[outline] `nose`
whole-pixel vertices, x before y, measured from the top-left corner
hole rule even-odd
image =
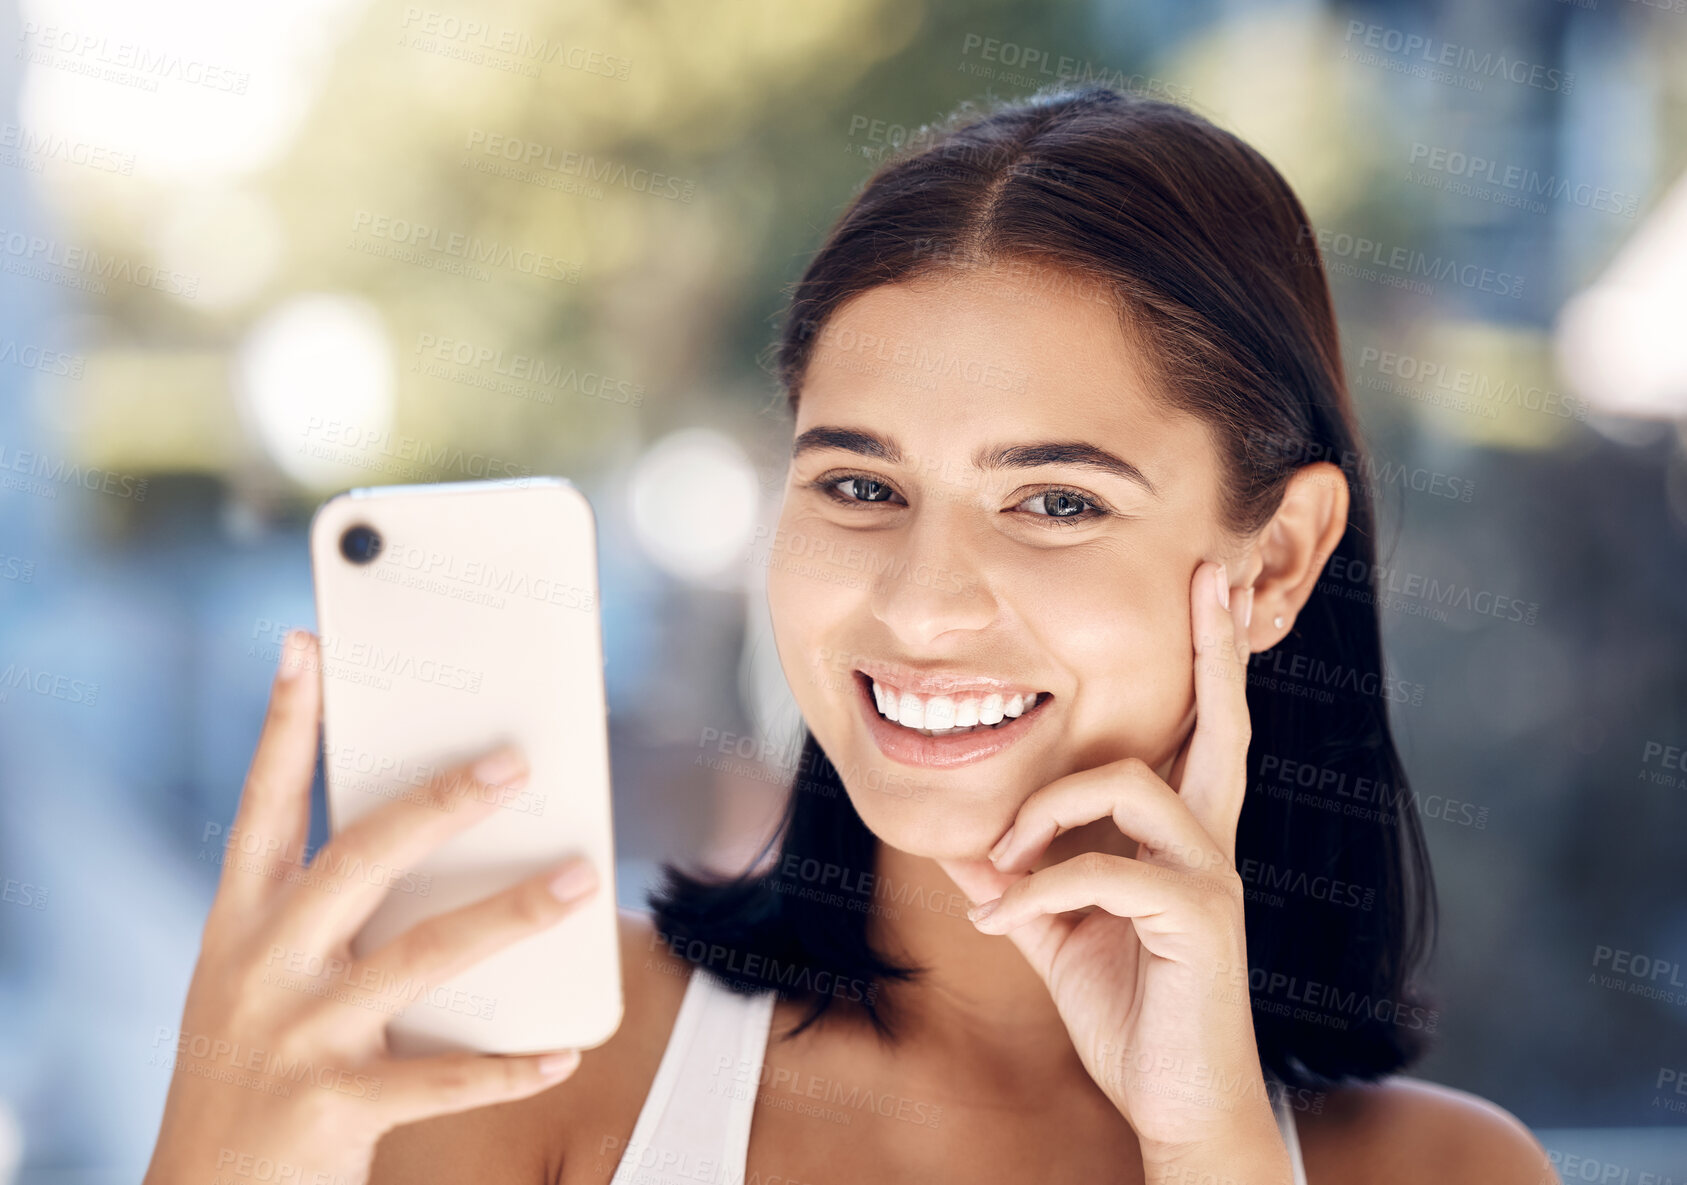
[[[878,534],[871,560],[875,569],[870,601],[872,612],[911,650],[921,650],[952,630],[976,631],[987,627],[998,615],[999,605],[987,579],[977,527],[965,520],[978,509],[964,505],[945,506],[931,500],[914,510],[903,530]]]

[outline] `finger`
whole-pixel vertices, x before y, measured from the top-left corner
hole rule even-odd
[[[988,861],[972,859],[961,860],[940,858],[936,862],[969,900],[975,905],[996,899],[1010,886],[1023,877],[1004,874]]]
[[[393,1059],[382,1063],[378,1077],[381,1083],[380,1107],[386,1125],[397,1126],[432,1117],[531,1096],[568,1078],[579,1068],[581,1057],[579,1050],[561,1050],[535,1055],[489,1055],[458,1053],[411,1059]]]
[[[1141,759],[1128,758],[1065,776],[1033,792],[1020,807],[1013,823],[992,851],[990,859],[1001,872],[1008,873],[1029,869],[1059,833],[1110,816],[1121,832],[1139,842],[1141,858],[1168,857],[1190,868],[1214,867],[1225,859],[1183,799]]]
[[[432,778],[419,794],[385,803],[346,826],[319,850],[298,884],[289,931],[301,947],[314,942],[310,949],[346,941],[358,931],[384,899],[392,879],[402,876],[443,843],[491,814],[507,791],[521,788],[530,773],[521,752],[506,745],[471,764],[455,766]],[[369,869],[387,869],[389,876],[369,876]]]
[[[1208,562],[1198,566],[1191,589],[1191,610],[1195,648],[1194,674],[1196,721],[1177,789],[1203,827],[1231,861],[1234,857],[1236,830],[1244,798],[1251,727],[1246,698],[1247,655],[1246,632],[1239,627],[1240,614],[1250,598],[1237,589],[1226,607],[1218,590],[1225,578],[1223,565]]]
[[[390,1003],[409,1003],[408,993],[416,982],[443,983],[499,950],[552,925],[574,912],[597,891],[600,882],[590,864],[576,859],[480,901],[435,916],[413,926],[352,966],[348,982],[373,985],[370,999]],[[388,1015],[377,1014],[384,1025]]]
[[[1145,950],[1162,957],[1180,959],[1229,938],[1221,925],[1207,923],[1207,907],[1221,898],[1222,876],[1190,874],[1111,854],[1089,852],[1030,874],[1011,885],[989,911],[974,918],[976,928],[988,933],[1005,933],[1041,917],[1094,907],[1134,921]]]
[[[1055,915],[1032,918],[1006,934],[1046,983],[1054,955],[1077,921],[1075,917]],[[1002,874],[987,860],[957,860],[939,859],[937,863],[977,908],[1002,896],[1007,889],[1024,877]]]
[[[321,702],[317,640],[308,630],[290,630],[282,642],[280,663],[273,682],[265,721],[247,774],[225,851],[219,898],[225,895],[237,909],[248,908],[279,889],[282,868],[301,862],[309,828],[310,792],[316,761]]]

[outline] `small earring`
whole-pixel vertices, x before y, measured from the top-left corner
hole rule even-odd
[[[1278,615],[1273,618],[1274,628],[1282,628],[1284,624],[1284,620],[1282,616]]]

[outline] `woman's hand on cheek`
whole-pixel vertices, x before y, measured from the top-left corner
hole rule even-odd
[[[1173,770],[1183,766],[1175,788],[1135,757],[1069,775],[1033,792],[987,860],[939,861],[969,898],[983,903],[970,914],[979,930],[1009,937],[1043,979],[1088,1071],[1137,1132],[1150,1181],[1181,1173],[1247,1169],[1258,1182],[1293,1179],[1258,1062],[1248,985],[1242,881],[1234,864],[1235,836],[1246,788],[1246,756],[1251,733],[1245,693],[1248,651],[1244,620],[1252,590],[1230,599],[1220,564],[1202,563],[1191,581],[1197,723]],[[1108,817],[1140,846],[1134,858],[1092,851],[1028,873],[1058,833]]]

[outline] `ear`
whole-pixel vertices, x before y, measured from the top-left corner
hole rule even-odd
[[[1248,629],[1250,648],[1257,653],[1277,644],[1291,631],[1296,616],[1310,597],[1325,566],[1345,532],[1349,505],[1349,490],[1345,473],[1331,462],[1323,461],[1301,467],[1289,478],[1280,507],[1255,538],[1246,565],[1259,567],[1252,583],[1254,602]]]

